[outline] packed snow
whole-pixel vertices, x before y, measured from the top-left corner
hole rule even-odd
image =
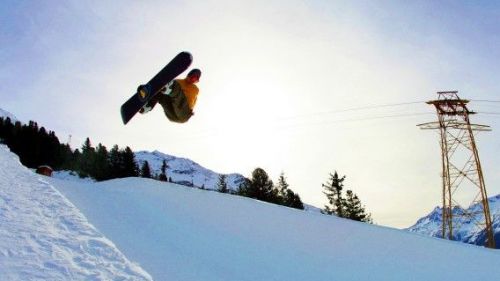
[[[95,182],[95,180],[89,177],[86,177],[82,178],[76,173],[77,172],[64,170],[65,171],[55,171],[52,173],[52,177],[55,178],[69,181],[76,182],[74,181],[83,182]]]
[[[7,272],[8,280],[31,280],[22,274],[29,273],[33,280],[85,280],[92,276],[96,280],[148,280],[150,274],[154,280],[422,280],[496,280],[500,274],[500,252],[475,246],[428,237],[402,231],[274,205],[246,198],[146,179],[134,178],[117,179],[104,182],[86,182],[40,176],[21,166],[15,158],[3,145],[0,150],[1,163],[0,192],[2,210],[0,240],[0,272]],[[147,273],[128,260],[138,263]],[[32,277],[38,273],[43,277]]]
[[[150,276],[137,265],[132,263],[116,248],[114,244],[90,224],[81,212],[62,195],[48,182],[46,177],[37,175],[20,164],[18,157],[11,153],[6,146],[0,144],[0,280],[151,280]]]

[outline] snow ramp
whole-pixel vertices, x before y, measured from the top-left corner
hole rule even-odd
[[[46,177],[38,175],[21,165],[17,156],[10,152],[5,145],[0,145],[0,280],[152,280],[151,276],[140,267],[130,261],[118,250],[114,244],[89,223],[82,213],[48,182]]]

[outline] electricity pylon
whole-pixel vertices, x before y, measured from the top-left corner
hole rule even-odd
[[[474,137],[474,132],[481,131],[491,131],[490,127],[486,125],[471,124],[468,116],[475,113],[467,108],[468,100],[460,99],[455,91],[438,92],[438,99],[426,102],[436,108],[439,121],[417,125],[422,129],[438,129],[441,137],[442,177],[442,237],[452,240],[456,237],[454,231],[459,228],[460,222],[467,221],[474,222],[477,227],[477,231],[484,231],[486,235],[485,247],[495,248],[495,243],[491,217],[484,179],[478,152]],[[472,184],[472,188],[465,188],[466,183]]]

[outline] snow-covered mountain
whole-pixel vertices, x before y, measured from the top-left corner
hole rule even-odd
[[[153,174],[160,174],[164,159],[166,162],[168,167],[166,172],[167,177],[171,178],[173,183],[207,189],[208,190],[217,190],[217,185],[220,174],[204,167],[197,163],[187,158],[181,158],[156,151],[150,152],[146,151],[135,152],[135,159],[139,165],[141,167],[146,160],[151,169]],[[242,175],[237,173],[232,173],[230,174],[226,174],[226,182],[230,190],[237,191],[240,184],[244,182],[246,178]],[[304,203],[304,209],[308,211],[320,213],[321,209],[311,205]]]
[[[484,216],[482,212],[482,208],[480,204],[475,204],[465,211],[469,214],[475,214],[474,218],[472,219],[459,216],[462,210],[458,208],[453,209],[453,214],[455,215],[453,223],[456,240],[471,244],[480,245],[485,245],[486,235],[484,231],[478,231],[476,224],[479,221],[484,221]],[[407,229],[408,231],[436,237],[442,237],[442,207],[437,207],[426,216],[420,219],[412,226]],[[492,214],[493,227],[495,234],[495,239],[497,248],[500,248],[500,195],[499,195],[489,198],[490,213]]]
[[[64,180],[37,175],[20,164],[18,158],[0,144],[0,270],[2,280],[199,280],[209,281],[240,280],[345,280],[455,280],[493,280],[500,275],[500,252],[480,247],[409,233],[405,231],[366,224],[315,213],[305,212],[241,197],[195,189],[175,184],[140,178],[128,178],[99,182],[72,181],[69,176]]]
[[[7,111],[0,108],[0,118],[7,119],[5,118],[10,118],[12,123],[14,123],[18,121],[19,121],[13,114]]]
[[[219,177],[220,174],[206,168],[191,160],[168,155],[158,151],[149,152],[145,151],[135,152],[135,158],[140,167],[141,167],[146,160],[154,174],[160,174],[164,159],[167,164],[167,177],[172,179],[172,182],[182,184],[182,185],[193,186],[210,190],[216,190]],[[243,183],[245,179],[242,175],[235,173],[226,175],[226,182],[231,190],[236,191],[241,183]]]

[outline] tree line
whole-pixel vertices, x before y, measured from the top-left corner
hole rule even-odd
[[[244,183],[240,185],[235,194],[267,202],[299,209],[304,209],[304,205],[299,196],[290,189],[283,172],[279,175],[278,183],[274,184],[265,171],[260,168],[256,168],[252,173],[251,178],[247,178]],[[323,214],[332,215],[357,221],[369,223],[373,223],[370,213],[367,213],[358,196],[351,190],[346,190],[344,196],[344,184],[345,176],[340,177],[335,170],[334,174],[330,174],[329,180],[326,184],[322,184],[328,202],[321,211]],[[218,192],[231,193],[227,185],[225,175],[220,175],[217,186]]]
[[[139,177],[151,178],[163,181],[172,181],[167,175],[166,171],[169,165],[164,160],[159,174],[154,174],[146,160],[140,168],[135,159],[135,154],[128,146],[123,149],[115,145],[110,150],[100,143],[94,147],[88,137],[81,148],[72,150],[69,144],[60,143],[59,139],[53,131],[48,131],[33,121],[23,125],[19,122],[12,123],[10,118],[0,118],[0,141],[6,144],[12,152],[18,155],[22,164],[30,168],[36,168],[41,165],[49,165],[55,170],[66,170],[75,171],[81,177],[90,177],[98,181],[127,177]],[[250,178],[246,178],[236,191],[230,190],[227,184],[225,175],[220,175],[216,188],[220,192],[233,194],[298,209],[305,209],[299,195],[291,190],[283,172],[275,185],[266,172],[260,168],[256,168],[252,173]],[[365,222],[372,223],[371,215],[365,211],[358,196],[348,189],[343,195],[343,183],[346,176],[340,177],[336,172],[330,175],[329,183],[323,184],[328,202],[322,213]]]
[[[261,168],[256,168],[252,173],[252,178],[245,178],[244,182],[241,184],[235,192],[231,192],[227,185],[225,175],[220,175],[217,187],[217,191],[224,193],[232,193],[237,195],[251,198],[271,203],[298,209],[305,209],[299,195],[294,192],[290,189],[283,172],[281,174],[276,185],[274,184],[265,171]]]
[[[10,118],[0,118],[0,139],[9,147],[11,151],[17,154],[20,158],[21,163],[27,167],[34,168],[40,165],[45,164],[55,167],[63,167],[67,162],[68,155],[71,151],[69,147],[60,143],[54,132],[48,131],[43,127],[39,128],[37,123],[30,121],[28,125],[23,125],[19,122],[12,123]]]
[[[358,196],[351,190],[346,190],[345,197],[343,192],[345,176],[340,177],[336,171],[332,174],[331,174],[328,182],[322,185],[325,189],[324,193],[328,199],[328,203],[321,212],[330,215],[335,215],[339,217],[369,223],[373,223],[371,216],[371,214],[367,213]]]
[[[91,145],[88,137],[81,149],[72,150],[69,144],[65,144],[61,143],[56,135],[53,131],[48,131],[43,127],[39,127],[36,122],[31,121],[27,124],[23,124],[18,121],[13,124],[10,118],[0,118],[0,140],[7,145],[12,152],[18,155],[22,164],[29,168],[36,168],[41,165],[48,165],[55,170],[69,170],[77,172],[82,177],[91,177],[99,181],[115,178],[119,178],[139,175],[139,170],[135,161],[133,151],[128,147],[122,149],[115,145],[110,151],[100,143],[96,148]]]

